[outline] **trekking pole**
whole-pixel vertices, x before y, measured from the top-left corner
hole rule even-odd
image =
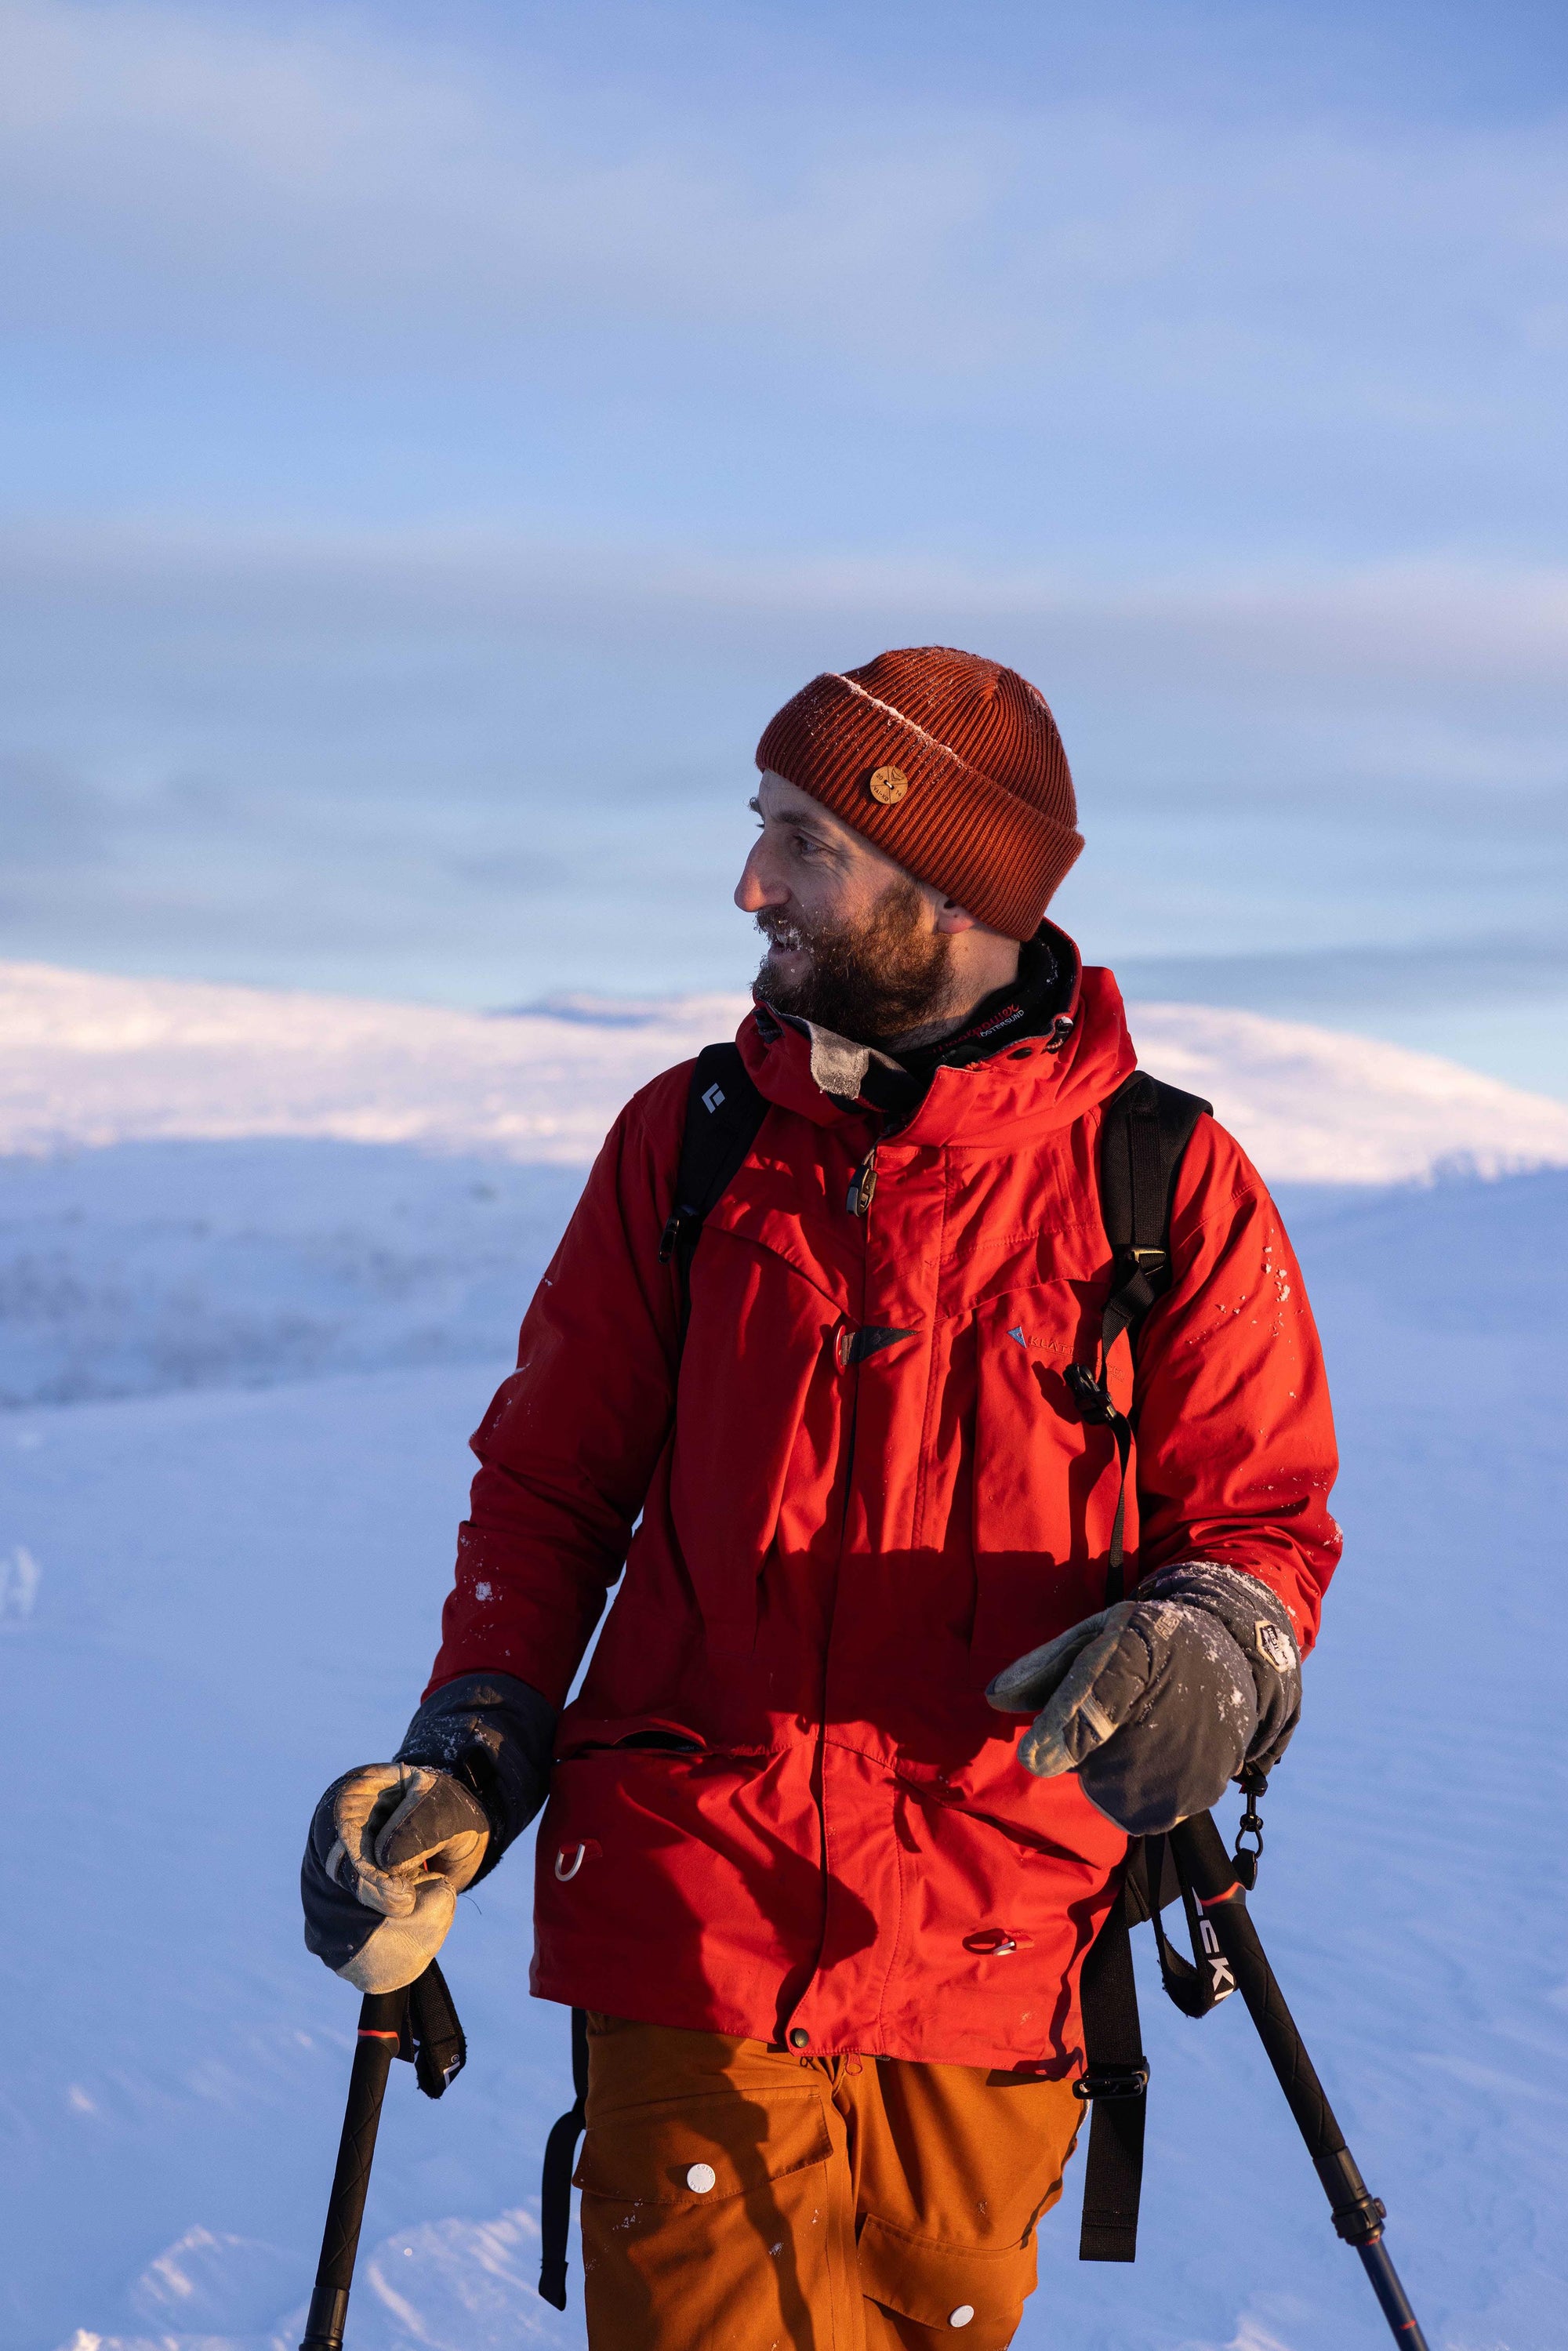
[[[1170,1832],[1170,1845],[1239,1989],[1329,2199],[1336,2233],[1357,2251],[1388,2325],[1402,2351],[1429,2351],[1383,2240],[1385,2206],[1371,2195],[1350,2152],[1274,1975],[1247,1907],[1245,1893],[1209,1813],[1197,1814]]]
[[[362,1998],[343,2126],[315,2283],[300,2351],[341,2351],[349,2301],[383,2100],[393,2059],[401,2055],[415,2063],[420,2087],[438,2098],[466,2060],[463,2032],[440,1971],[434,1959],[413,1986]]]

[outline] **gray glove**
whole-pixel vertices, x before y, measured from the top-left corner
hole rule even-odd
[[[555,1711],[536,1690],[508,1676],[466,1675],[441,1687],[416,1712],[394,1760],[350,1771],[328,1788],[313,1816],[301,1871],[306,1946],[334,1971],[365,1992],[391,1991],[414,1980],[438,1952],[453,1920],[457,1894],[489,1870],[540,1807],[547,1790]]]
[[[1210,1562],[1188,1561],[1160,1571],[1136,1593],[1018,1660],[993,1679],[986,1697],[998,1710],[1035,1716],[1019,1744],[1019,1761],[1040,1777],[1077,1771],[1083,1792],[1099,1811],[1131,1835],[1159,1834],[1214,1804],[1248,1763],[1268,1771],[1281,1755],[1300,1719],[1300,1656],[1286,1610],[1260,1580]]]

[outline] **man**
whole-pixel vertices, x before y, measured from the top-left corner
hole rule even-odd
[[[661,1260],[688,1102],[689,1064],[644,1088],[615,1124],[522,1328],[518,1361],[473,1441],[480,1464],[431,1687],[393,1762],[349,1773],[321,1800],[303,1873],[310,1948],[364,1990],[410,1981],[441,1944],[456,1899],[540,1807],[534,1992],[589,2011],[591,2076],[580,2180],[587,2314],[593,2351],[883,2351],[959,2337],[980,2351],[1009,2344],[1035,2277],[1034,2224],[1056,2198],[1080,2117],[1078,1977],[1134,1834],[1209,1806],[1245,1763],[1272,1761],[1296,1721],[1300,1666],[1335,1557],[1333,1430],[1316,1335],[1277,1212],[1235,1142],[1201,1119],[1173,1193],[1170,1285],[1129,1350],[1098,1363],[1111,1265],[1096,1177],[1103,1107],[1135,1066],[1117,991],[1043,915],[1082,845],[1068,765],[1048,705],[1018,674],[967,653],[923,647],[814,680],[774,717],[758,747],[758,832],[736,895],[768,941],[739,1050],[768,1113],[689,1263]],[[1102,1368],[1138,1434],[1126,1504],[1127,1601],[1105,1606],[1120,1478],[1111,1431],[1084,1420],[1065,1372]],[[556,1719],[623,1562],[625,1573],[578,1698]]]

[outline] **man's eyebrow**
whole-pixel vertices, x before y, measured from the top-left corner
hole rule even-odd
[[[779,820],[809,832],[825,842],[831,842],[832,836],[829,829],[821,822],[814,813],[805,810],[787,810],[779,812]],[[754,796],[747,802],[748,809],[760,817],[765,814],[758,798]]]

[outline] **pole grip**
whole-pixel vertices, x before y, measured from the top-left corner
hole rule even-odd
[[[349,2300],[382,2104],[392,2064],[398,2052],[410,1996],[406,1988],[393,1992],[363,1996],[344,2120],[314,2289],[301,2351],[341,2351]]]

